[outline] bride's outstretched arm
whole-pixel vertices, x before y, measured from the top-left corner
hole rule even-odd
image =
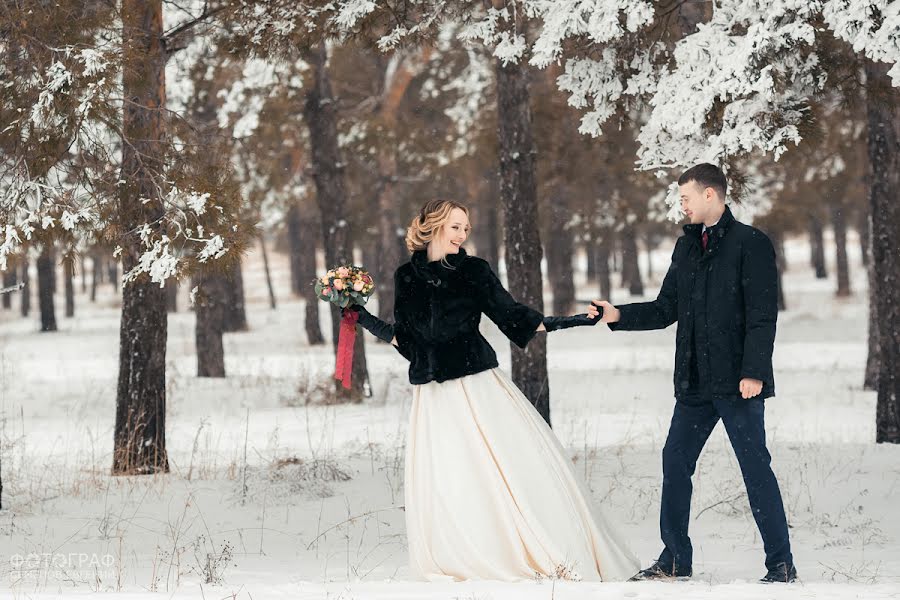
[[[527,306],[516,301],[502,285],[496,275],[483,260],[476,264],[481,268],[475,275],[484,295],[483,310],[513,342],[523,348],[537,331],[552,331],[579,326],[594,326],[600,319],[593,319],[586,313],[570,316],[544,316]]]
[[[507,338],[521,348],[525,348],[527,344],[534,336],[542,324],[543,315],[530,307],[515,300],[502,284],[487,262],[480,259],[468,261],[473,285],[480,291],[481,310],[497,325]]]
[[[594,311],[590,313],[583,313],[570,316],[558,317],[560,316],[544,316],[542,322],[537,331],[545,331],[549,332],[562,329],[581,326],[595,326],[601,319],[593,317]],[[593,305],[594,310],[598,309],[597,305]],[[600,314],[602,314],[602,307],[599,307]]]

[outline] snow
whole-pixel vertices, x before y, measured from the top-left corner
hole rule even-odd
[[[856,52],[864,52],[871,60],[894,63],[889,72],[895,87],[900,86],[900,2],[893,0],[826,0],[823,7],[823,15],[828,26],[834,31],[836,36],[850,43]],[[872,18],[877,14],[881,18]]]
[[[284,71],[288,65],[283,64],[278,66],[269,61],[250,57],[245,62],[241,77],[235,80],[230,88],[219,93],[223,100],[223,104],[218,114],[219,127],[228,128],[230,119],[233,130],[232,136],[237,139],[245,138],[251,136],[259,125],[259,115],[263,108],[266,96],[278,82],[279,71]]]
[[[778,397],[767,402],[767,433],[788,514],[801,583],[794,586],[761,586],[763,552],[733,454],[721,427],[714,432],[698,464],[691,527],[695,548],[695,578],[683,583],[468,582],[441,584],[414,581],[407,566],[403,505],[403,453],[410,396],[403,359],[368,335],[366,341],[374,397],[359,405],[306,405],[305,398],[328,388],[333,365],[330,347],[307,347],[303,334],[304,303],[288,295],[287,257],[270,252],[279,308],[270,311],[259,254],[244,261],[249,331],[225,336],[227,379],[195,378],[193,314],[184,311],[170,315],[167,353],[168,391],[167,437],[171,474],[139,477],[110,477],[118,340],[118,295],[104,283],[93,306],[79,293],[75,319],[61,319],[58,333],[37,333],[36,316],[22,321],[15,311],[0,311],[0,426],[5,510],[0,511],[0,593],[5,598],[79,598],[100,590],[115,598],[374,599],[578,599],[587,598],[875,599],[900,597],[900,525],[893,502],[900,491],[900,447],[874,444],[874,394],[861,389],[866,339],[865,276],[852,235],[849,245],[854,296],[836,300],[833,280],[815,280],[808,265],[808,247],[789,239],[785,286],[789,310],[780,315],[775,359]],[[612,333],[602,327],[567,330],[547,338],[554,428],[592,492],[594,502],[619,526],[645,564],[657,554],[661,451],[672,408],[671,377],[674,331]],[[508,370],[509,344],[489,321],[484,331]],[[652,256],[656,278],[646,286],[652,295],[666,266],[671,246],[665,243]],[[579,300],[586,302],[594,290],[576,273]],[[614,289],[614,302],[627,299],[626,290]],[[179,288],[182,310],[190,288]],[[322,331],[330,330],[322,310]]]
[[[334,20],[339,27],[346,29],[352,29],[357,23],[361,19],[366,16],[374,10],[376,6],[374,1],[369,0],[351,0],[341,3]]]
[[[645,0],[592,1],[576,0],[533,0],[529,3],[541,21],[540,34],[534,43],[531,64],[543,68],[559,59],[563,53],[563,41],[568,37],[585,36],[593,42],[600,44],[604,44],[620,38],[626,31],[634,32],[653,22],[654,12],[652,3]]]

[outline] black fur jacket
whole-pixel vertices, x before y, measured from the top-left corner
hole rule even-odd
[[[409,376],[411,384],[422,384],[432,381],[441,382],[498,367],[496,353],[478,330],[482,313],[486,314],[510,340],[520,347],[525,347],[535,334],[543,318],[541,313],[513,299],[485,260],[467,254],[462,248],[457,255],[448,255],[444,262],[428,262],[426,251],[414,252],[410,261],[400,266],[395,274],[394,334],[399,352],[410,361]]]

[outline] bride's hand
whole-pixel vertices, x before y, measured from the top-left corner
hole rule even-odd
[[[620,311],[609,302],[602,300],[593,300],[588,310],[588,318],[595,319],[599,322],[608,323],[613,323],[619,321],[620,317]]]

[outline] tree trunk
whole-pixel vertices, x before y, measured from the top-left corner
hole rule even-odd
[[[887,74],[887,65],[866,60],[867,112],[868,131],[867,136],[870,211],[872,216],[872,260],[880,362],[876,416],[876,442],[900,443],[900,253],[898,249],[900,245],[900,92],[892,86]],[[880,96],[875,93],[879,88],[882,92]]]
[[[777,307],[778,311],[782,311],[786,310],[786,304],[784,295],[783,274],[785,270],[786,262],[784,251],[783,233],[779,230],[772,229],[767,231],[776,253],[777,279]]]
[[[632,232],[626,228],[619,233],[618,240],[618,246],[617,251],[618,259],[618,270],[620,277],[620,287],[625,288],[629,287],[631,275],[629,271],[631,265],[628,259],[625,238],[630,236]],[[614,266],[617,261],[614,258]]]
[[[84,254],[81,254],[79,260],[80,266],[81,282],[82,294],[87,293],[87,279],[86,262],[86,258]]]
[[[542,249],[538,225],[536,170],[536,154],[531,125],[527,66],[512,63],[505,65],[495,58],[501,192],[505,223],[504,232],[505,260],[509,291],[519,301],[543,312],[541,263]],[[512,358],[512,379],[549,425],[551,421],[546,353],[546,336],[540,334],[522,350],[510,342]],[[518,30],[522,23],[515,23]]]
[[[837,286],[836,295],[839,297],[846,297],[851,295],[849,268],[847,253],[846,242],[847,224],[846,220],[845,209],[840,205],[836,204],[831,206],[831,218],[835,241],[835,262],[837,277]]]
[[[25,317],[29,316],[31,304],[31,292],[29,266],[29,258],[27,252],[23,255],[22,262],[22,281],[24,285],[23,289],[21,291],[21,301],[20,306],[21,316]]]
[[[598,277],[598,267],[597,263],[598,257],[598,250],[599,242],[595,237],[585,245],[586,259],[586,279],[589,281]]]
[[[395,157],[391,156],[391,160],[382,159],[380,167],[383,170],[381,188],[378,194],[379,235],[377,241],[378,260],[373,264],[368,265],[374,269],[378,288],[378,317],[389,322],[393,322],[394,300],[394,285],[393,276],[406,254],[404,244],[398,233],[401,229],[395,208],[396,200],[394,190],[393,173],[396,169]]]
[[[107,277],[113,289],[113,293],[118,293],[121,288],[122,283],[119,278],[118,271],[118,262],[115,257],[107,256]],[[127,266],[124,272],[128,271]]]
[[[870,260],[867,269],[867,283],[868,291],[867,295],[868,309],[867,358],[863,386],[865,390],[878,391],[878,376],[880,368],[878,335],[879,329],[876,309],[877,305],[875,293],[876,287],[874,268]],[[866,231],[865,237],[867,241],[866,254],[871,256],[871,225],[869,221],[870,211],[866,208],[863,212],[866,220],[860,225],[860,231]]]
[[[325,341],[319,322],[319,301],[316,297],[314,291],[305,293],[306,300],[305,303],[305,330],[307,337],[307,341],[309,345],[323,345]]]
[[[857,227],[861,254],[861,261],[863,266],[868,267],[871,248],[869,214],[868,207],[862,206],[859,211],[857,223]]]
[[[112,474],[116,475],[169,472],[165,440],[166,394],[165,364],[167,331],[166,293],[164,289],[144,277],[122,288],[119,366]],[[165,58],[162,43],[162,0],[123,0],[121,7],[124,45],[123,96],[130,101],[124,104],[122,131],[123,135],[121,180],[119,206],[120,231],[132,232],[143,224],[157,222],[165,213],[157,183],[163,175],[164,131],[162,110],[165,105]],[[127,234],[121,241],[123,269],[128,272],[136,265],[142,252],[139,237]],[[115,290],[119,287],[117,275],[113,280]]]
[[[622,286],[629,288],[629,293],[633,296],[638,296],[643,295],[644,289],[639,264],[639,255],[636,237],[638,233],[634,227],[629,225],[622,232],[621,238],[622,248]]]
[[[269,260],[265,240],[265,236],[262,232],[259,237],[260,246],[263,259],[264,271],[270,302],[270,308],[274,310],[276,307],[276,300],[270,268]]]
[[[168,279],[165,284],[167,312],[172,313],[176,313],[178,309],[178,293],[179,287],[178,280],[174,277]]]
[[[611,283],[610,255],[613,247],[612,238],[613,234],[612,230],[607,228],[600,232],[592,252],[595,258],[596,272],[599,290],[599,298],[612,303]]]
[[[45,245],[37,260],[38,290],[42,332],[53,331],[57,331],[57,325],[55,313],[53,287],[54,255],[52,247]]]
[[[780,268],[783,273],[787,273],[789,269],[788,264],[786,258],[786,253],[784,235],[779,233],[778,246],[775,248],[777,253],[781,256],[781,264]]]
[[[197,359],[197,377],[225,377],[223,334],[225,324],[230,283],[226,275],[216,269],[208,269],[207,272],[199,274],[195,279],[194,285],[198,286],[198,291],[195,297],[195,313],[196,317],[195,336]]]
[[[488,262],[494,272],[499,272],[500,236],[500,230],[498,205],[496,199],[499,194],[496,183],[496,175],[486,175],[486,184],[483,189],[478,215],[479,221],[473,227],[479,232],[478,245],[478,256]]]
[[[68,257],[63,261],[64,275],[65,305],[65,316],[68,318],[74,317],[75,312],[74,293],[74,258]]]
[[[357,264],[366,265],[371,265],[378,261],[381,244],[377,235],[366,236],[366,237],[358,242],[358,249],[360,260],[354,259]]]
[[[816,278],[821,279],[827,278],[827,272],[825,258],[823,232],[823,226],[820,218],[814,214],[810,214],[808,218],[808,225],[810,241],[810,248],[811,252],[810,259],[812,268],[814,269]]]
[[[223,332],[235,331],[246,325],[243,309],[243,295],[239,255],[227,258],[216,264],[204,264],[193,276],[192,287],[197,290],[193,301],[195,317],[195,347],[197,359],[197,377],[225,378]],[[221,161],[218,123],[216,117],[216,90],[214,81],[204,80],[195,91],[196,100],[191,106],[191,114],[200,144],[205,150],[197,164],[200,177],[214,179],[217,175]]]
[[[559,198],[559,202],[550,204],[549,227],[547,245],[547,261],[548,277],[552,292],[552,312],[556,315],[571,315],[575,304],[575,289],[573,277],[573,262],[574,248],[573,237],[566,227],[571,213],[564,198]]]
[[[224,331],[229,332],[247,331],[249,327],[247,322],[245,306],[245,297],[243,285],[242,267],[241,260],[238,258],[229,264],[227,268],[226,304],[225,315]]]
[[[878,391],[880,367],[879,325],[877,315],[876,283],[874,270],[870,264],[868,271],[868,323],[867,346],[867,358],[864,379],[864,389],[872,391]]]
[[[309,282],[315,277],[315,268],[314,259],[316,245],[303,235],[300,210],[295,203],[288,210],[286,216],[286,232],[288,247],[289,269],[292,293],[305,297],[305,292]],[[313,258],[312,269],[308,268],[311,262],[303,258],[311,254]]]
[[[53,262],[53,266],[50,272],[51,289],[53,294],[57,294],[58,290],[57,272],[56,265],[56,256],[55,249],[51,249],[52,256]]]
[[[321,245],[321,225],[314,209],[306,203],[295,209],[297,225],[297,237],[301,250],[298,255],[297,269],[301,276],[300,292],[305,301],[305,331],[309,345],[320,345],[325,343],[319,320],[319,313],[320,301],[316,296],[312,282],[316,275],[316,249]]]
[[[352,249],[348,237],[348,216],[346,210],[346,190],[344,178],[344,163],[340,155],[337,132],[337,106],[332,94],[329,76],[326,65],[327,59],[325,44],[319,45],[304,55],[311,68],[311,82],[303,107],[304,117],[310,132],[311,162],[322,226],[326,265],[330,268],[339,265],[352,263]],[[364,338],[358,325],[352,376],[352,389],[346,390],[336,382],[336,396],[343,401],[362,402],[364,382],[368,379],[364,350]],[[338,308],[331,304],[332,341],[337,351],[341,314]]]
[[[92,259],[92,277],[90,293],[90,302],[96,302],[96,296],[98,285],[101,281],[102,277],[101,254],[99,250],[95,248],[91,253]]]
[[[105,258],[105,253],[97,248],[95,251],[96,262],[95,267],[97,271],[97,284],[104,283],[105,274],[108,275],[106,272],[106,267],[104,266]]]
[[[9,287],[17,284],[17,266],[15,261],[10,260],[7,265],[7,270],[3,272],[3,287]],[[7,310],[12,308],[12,298],[13,294],[7,293],[2,295],[2,307]]]

